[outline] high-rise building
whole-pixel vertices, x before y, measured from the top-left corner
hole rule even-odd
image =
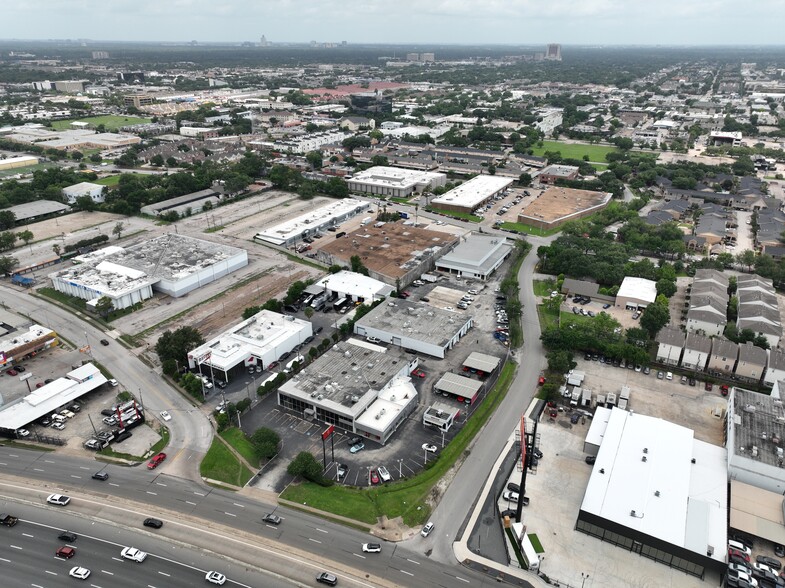
[[[269,46],[269,42],[267,40],[265,35],[262,35],[259,45],[261,47],[267,47]]]
[[[406,57],[406,60],[412,62],[418,62],[420,57],[418,53],[408,53]]]
[[[435,60],[435,54],[433,53],[422,53],[420,56],[420,61],[425,62],[434,62]]]
[[[546,49],[545,60],[553,60],[560,61],[562,60],[561,53],[561,44],[548,44]]]
[[[92,59],[96,60],[107,59],[109,58],[109,53],[106,51],[93,51],[92,54]]]

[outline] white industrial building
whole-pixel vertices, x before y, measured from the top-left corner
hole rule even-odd
[[[334,130],[330,130],[277,140],[273,145],[273,148],[284,153],[303,154],[307,153],[311,151],[316,151],[327,145],[335,143],[340,143],[351,134],[342,131]]]
[[[112,301],[115,309],[123,309],[152,297],[154,290],[177,298],[248,265],[247,252],[240,249],[203,240],[176,234],[168,234],[125,248],[114,248],[107,252],[100,250],[92,254],[89,261],[50,274],[53,285],[58,291],[87,300],[94,305],[101,296],[108,296]]]
[[[335,227],[346,220],[368,209],[369,203],[350,198],[346,198],[337,201],[331,202],[321,207],[267,229],[256,234],[253,240],[269,243],[280,246],[287,247],[307,236],[326,231],[329,227]]]
[[[470,234],[462,239],[460,243],[450,252],[435,261],[435,265],[437,270],[463,277],[486,280],[498,269],[513,250],[513,246],[505,237]]]
[[[278,401],[281,406],[302,413],[307,419],[316,419],[377,442],[385,444],[397,429],[418,405],[418,393],[411,381],[410,374],[418,365],[418,359],[407,359],[402,353],[355,339],[351,339],[335,346],[278,388]]]
[[[188,353],[188,362],[191,369],[199,368],[201,372],[212,376],[221,375],[224,381],[228,381],[230,373],[237,367],[239,372],[250,366],[260,365],[264,368],[277,361],[285,354],[301,346],[313,334],[312,323],[306,321],[267,310],[263,310]]]
[[[107,379],[96,366],[90,362],[67,373],[66,377],[58,378],[40,388],[34,389],[31,393],[14,403],[2,407],[0,411],[0,429],[10,433],[24,427],[41,417],[46,416],[106,383]]]
[[[82,182],[77,184],[66,187],[62,189],[62,193],[66,200],[70,204],[74,204],[79,197],[86,196],[90,198],[93,202],[100,203],[104,201],[105,186],[88,182]]]
[[[344,270],[324,277],[306,289],[307,293],[318,293],[325,292],[333,296],[346,297],[354,301],[360,301],[371,302],[388,296],[394,291],[394,287],[373,278],[357,273]]]
[[[382,196],[403,198],[408,197],[414,193],[446,185],[446,175],[442,173],[422,171],[384,166],[375,166],[354,175],[351,179],[347,180],[348,187],[350,191]]]
[[[657,293],[656,288],[656,282],[647,279],[635,277],[625,277],[620,287],[616,296],[615,304],[616,308],[639,309],[645,308],[656,300]]]
[[[386,343],[410,350],[441,358],[445,357],[447,351],[453,348],[469,331],[473,325],[473,317],[460,313],[433,307],[420,302],[413,302],[403,299],[396,299],[379,305],[357,321],[354,327],[355,334],[368,337],[375,337]]]
[[[722,573],[726,570],[728,501],[727,490],[727,453],[725,449],[696,439],[692,430],[660,419],[619,409],[598,408],[586,439],[595,438],[599,449],[578,515],[575,529],[702,579],[706,572]]]
[[[0,170],[5,170],[35,165],[39,163],[39,159],[35,156],[24,155],[20,156],[16,156],[12,157],[0,158]]]
[[[435,208],[457,212],[470,213],[490,199],[503,192],[513,183],[514,179],[495,175],[481,175],[473,178],[442,195],[436,198],[431,199],[430,204]]]

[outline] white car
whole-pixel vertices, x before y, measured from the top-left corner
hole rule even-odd
[[[760,572],[768,572],[777,576],[779,573],[769,566],[758,562],[753,562],[752,565],[754,569]]]
[[[74,567],[69,571],[69,576],[73,577],[78,579],[85,580],[90,576],[91,572],[89,569],[82,567]]]
[[[170,421],[172,418],[170,414],[166,411],[165,410],[160,412],[160,415],[164,421]]]
[[[380,341],[378,338],[373,336],[369,336],[366,340],[370,343],[379,343]]]
[[[117,387],[118,385],[118,383],[116,379],[111,379],[107,382],[113,387]]]
[[[428,522],[423,528],[421,531],[421,536],[424,537],[428,537],[429,535],[433,530],[435,526],[436,525],[432,522]]]
[[[17,435],[22,438],[27,437],[31,434],[30,433],[28,430],[22,428],[17,430]]]
[[[122,557],[139,563],[143,562],[147,558],[147,553],[140,550],[136,548],[130,547],[125,547],[121,552]]]
[[[208,571],[205,577],[207,581],[213,584],[222,585],[226,582],[226,576],[216,571]]]
[[[476,290],[471,289],[467,291],[467,294],[474,296],[478,295],[478,291]]]
[[[428,444],[426,443],[422,445],[422,449],[427,452],[434,453],[438,452],[437,451],[437,446],[432,444]]]
[[[69,504],[71,498],[65,495],[56,494],[52,494],[47,497],[47,503],[62,506]]]
[[[516,492],[505,490],[502,495],[503,499],[511,502],[515,502],[517,503],[519,499],[519,494]]]
[[[380,544],[376,543],[366,543],[362,545],[362,551],[366,553],[381,553],[382,549]]]

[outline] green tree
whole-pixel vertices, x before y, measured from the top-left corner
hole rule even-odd
[[[389,166],[389,161],[386,156],[377,154],[372,157],[370,161],[371,166]]]
[[[76,198],[74,204],[71,206],[76,210],[90,212],[94,211],[97,206],[94,200],[89,196],[85,195],[81,195]]]
[[[316,483],[323,483],[323,467],[310,452],[304,451],[298,454],[292,461],[287,468],[287,472],[291,475],[297,477],[301,477]]]
[[[323,159],[322,155],[320,151],[311,151],[306,154],[306,159],[311,166],[315,170],[320,170],[323,166]]]
[[[304,313],[306,317],[310,320],[312,316],[313,316],[315,312],[313,308],[311,306],[307,306],[304,310]]]
[[[280,441],[280,437],[277,432],[271,429],[262,427],[258,429],[252,434],[250,439],[258,456],[263,459],[270,459],[276,455]]]
[[[363,263],[361,257],[358,255],[353,255],[350,259],[350,266],[352,272],[358,273],[368,276],[369,272],[367,268]]]
[[[16,219],[14,212],[9,210],[0,210],[0,230],[6,230],[14,228]]]
[[[531,186],[532,182],[532,177],[530,173],[525,172],[521,174],[520,173],[519,179],[519,181],[518,179],[520,185],[526,187]]]
[[[100,155],[101,154],[95,153],[89,156],[89,158],[91,162],[96,163],[101,163],[102,159]]]
[[[117,222],[115,226],[113,227],[112,232],[115,235],[118,240],[121,238],[122,233],[124,230],[124,224],[121,222]]]
[[[746,250],[736,255],[736,261],[741,265],[746,266],[748,272],[755,263],[756,255],[754,251],[750,250]]]
[[[79,151],[74,150],[76,151],[71,152],[71,158],[76,161],[80,161],[83,159],[84,155]]]
[[[170,359],[177,360],[181,366],[187,365],[187,353],[206,342],[197,329],[189,326],[185,326],[172,331],[167,330],[161,336],[156,343],[155,350],[161,362]]]
[[[34,238],[34,234],[30,230],[26,230],[18,233],[18,238],[22,240],[27,246]],[[30,250],[32,254],[32,248],[30,245]]]
[[[641,325],[649,334],[651,338],[654,338],[661,328],[667,324],[669,320],[669,312],[667,304],[655,303],[649,305],[644,311],[640,321]]]
[[[675,282],[667,279],[661,279],[656,282],[656,288],[657,294],[661,294],[669,298],[673,296],[677,291],[677,287]]]
[[[164,159],[162,155],[163,154],[157,154],[152,157],[151,157],[149,161],[151,165],[158,167],[160,167],[164,165]]]
[[[54,251],[55,255],[59,257],[61,252],[61,248],[59,244],[56,243],[52,245],[53,253]]]
[[[555,373],[565,374],[576,367],[577,363],[573,360],[573,356],[571,352],[566,350],[551,350],[546,355],[548,363],[548,370]]]
[[[114,309],[113,301],[107,296],[100,297],[95,306],[96,311],[101,317],[106,318]]]
[[[0,256],[0,274],[10,274],[13,270],[19,263],[18,259],[14,257],[10,256]]]

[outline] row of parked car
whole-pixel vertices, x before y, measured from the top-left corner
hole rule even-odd
[[[785,573],[782,569],[782,563],[779,559],[767,555],[759,554],[752,561],[752,549],[754,545],[751,537],[739,534],[732,534],[728,542],[728,569],[726,575],[726,586],[737,588],[785,588]],[[778,557],[785,557],[785,547],[775,544],[774,551]]]

